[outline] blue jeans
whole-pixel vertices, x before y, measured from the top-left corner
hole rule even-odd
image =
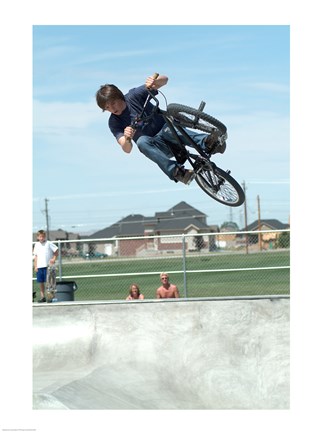
[[[164,173],[172,180],[174,180],[175,167],[180,166],[176,161],[170,159],[174,156],[166,142],[178,143],[176,139],[172,134],[168,126],[165,124],[158,134],[152,137],[146,135],[139,137],[136,143],[140,152],[144,154],[148,158],[157,164]],[[206,134],[196,132],[186,129],[186,131],[191,138],[204,150],[205,148],[204,141],[207,136]]]

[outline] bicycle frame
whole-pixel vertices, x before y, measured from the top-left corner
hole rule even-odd
[[[171,118],[167,111],[160,109],[158,100],[148,88],[149,95],[145,103],[141,113],[132,124],[132,127],[136,127],[137,122],[144,120],[143,116],[146,106],[150,99],[154,99],[156,104],[151,114],[144,119],[147,121],[156,113],[162,116],[170,130],[177,143],[177,144],[171,141],[166,142],[178,163],[183,164],[188,160],[195,172],[210,159],[210,156],[197,145],[189,135],[181,124]],[[190,152],[186,146],[186,142],[189,147],[193,147],[197,151],[198,155]],[[206,103],[202,101],[198,110],[202,111]]]
[[[166,143],[178,163],[183,166],[186,161],[190,163],[194,171],[196,181],[200,188],[211,197],[222,204],[233,206],[240,206],[245,200],[245,195],[243,190],[239,184],[231,175],[230,170],[223,170],[210,160],[211,156],[200,147],[190,136],[186,128],[201,130],[208,132],[216,129],[206,128],[202,128],[201,119],[221,130],[225,138],[226,126],[214,118],[202,112],[206,102],[201,102],[200,107],[196,109],[176,104],[172,107],[167,104],[167,110],[163,110],[159,108],[159,99],[147,88],[149,94],[146,99],[141,114],[132,122],[131,127],[136,129],[139,122],[147,123],[156,114],[162,116],[174,140],[166,140]],[[145,109],[151,99],[155,100],[155,105],[150,115],[144,116]],[[181,116],[177,116],[178,113],[177,108],[182,110],[195,117],[188,119]],[[191,152],[188,148],[193,148],[197,154]]]

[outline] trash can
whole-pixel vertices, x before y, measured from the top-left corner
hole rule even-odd
[[[55,297],[58,301],[74,301],[74,293],[77,289],[77,284],[73,281],[60,281],[56,283],[56,289],[57,291]]]

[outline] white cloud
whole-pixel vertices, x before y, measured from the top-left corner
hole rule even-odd
[[[289,94],[290,89],[289,85],[284,84],[280,83],[270,82],[253,82],[248,84],[249,87],[264,91],[271,92],[285,93]]]

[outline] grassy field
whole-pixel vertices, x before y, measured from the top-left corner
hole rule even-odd
[[[92,261],[86,260],[79,262],[63,262],[62,271],[63,281],[75,281],[78,287],[75,293],[75,300],[110,300],[125,299],[128,294],[128,290],[131,283],[137,283],[146,298],[155,298],[155,292],[160,283],[159,276],[160,272],[165,271],[169,273],[171,282],[177,285],[180,291],[181,297],[204,297],[250,295],[289,294],[289,268],[273,269],[271,268],[289,266],[289,251],[277,252],[268,252],[245,254],[214,254],[198,256],[190,256],[186,258],[186,294],[184,286],[183,262],[182,257],[169,257],[145,259],[112,259]],[[33,287],[37,294],[39,290],[34,281]],[[82,275],[93,275],[93,277],[82,277]]]

